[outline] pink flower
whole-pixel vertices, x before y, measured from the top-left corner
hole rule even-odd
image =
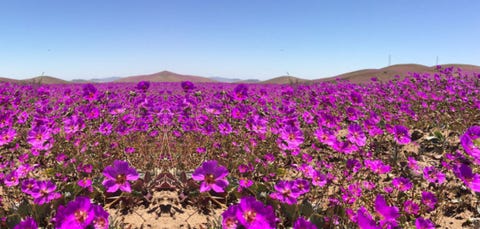
[[[81,196],[70,202],[65,206],[59,206],[56,213],[54,220],[56,228],[63,229],[83,228],[87,228],[92,227],[96,229],[107,229],[109,224],[108,219],[109,214],[99,205],[92,204],[89,198]]]
[[[460,178],[465,184],[468,187],[473,191],[476,192],[480,192],[480,175],[478,174],[474,174],[471,168],[471,167],[466,164],[460,164],[462,165],[456,167],[454,171],[458,178]]]
[[[219,166],[217,161],[213,160],[202,163],[200,167],[196,169],[192,175],[192,179],[198,181],[202,181],[200,188],[200,192],[205,192],[209,191],[213,189],[214,191],[219,193],[224,192],[229,183],[226,178],[229,173],[227,169],[223,166]]]
[[[409,214],[414,215],[418,214],[419,210],[419,205],[411,200],[406,200],[404,203],[404,211]]]
[[[0,146],[6,145],[7,144],[13,141],[16,136],[16,130],[11,128],[7,128],[7,129],[0,130]]]
[[[225,228],[238,228],[241,224],[244,228],[255,229],[266,229],[275,228],[276,220],[275,214],[273,208],[270,206],[266,206],[261,202],[257,201],[254,197],[245,197],[241,199],[239,204],[230,206],[222,215],[222,226]]]
[[[434,223],[429,220],[430,219],[425,219],[421,217],[420,217],[416,219],[415,224],[416,228],[419,229],[434,229],[436,228]]]
[[[461,136],[460,142],[466,153],[475,158],[477,164],[480,164],[480,126],[472,126]]]
[[[429,210],[434,210],[436,205],[437,199],[433,193],[424,191],[422,193],[422,203],[427,206]]]
[[[280,202],[285,203],[290,205],[295,204],[297,203],[297,199],[300,195],[300,193],[295,191],[294,186],[294,182],[292,181],[279,181],[274,187],[276,191],[276,192],[270,194],[270,197],[273,199],[279,200]]]
[[[398,144],[405,145],[405,144],[409,144],[411,141],[410,136],[406,127],[400,125],[396,125],[393,130],[394,132],[394,137]]]
[[[61,193],[55,192],[56,188],[56,186],[53,182],[49,181],[38,181],[34,186],[31,191],[31,195],[34,199],[34,203],[37,204],[42,205],[40,204],[48,203],[53,200],[61,197]]]
[[[363,146],[366,144],[366,140],[367,138],[364,132],[361,127],[357,124],[351,124],[348,128],[349,134],[348,132],[347,138],[350,142],[355,144],[358,146]]]
[[[129,181],[133,181],[138,180],[139,176],[135,169],[129,166],[128,162],[117,160],[115,160],[113,166],[107,166],[103,171],[103,173],[106,178],[102,183],[106,188],[108,192],[115,192],[119,189],[126,192],[131,192],[131,189]]]
[[[27,217],[27,218],[23,220],[18,224],[13,228],[15,229],[37,229],[38,227],[35,221],[32,217]]]
[[[401,177],[397,177],[392,180],[392,185],[396,188],[401,191],[407,191],[411,189],[413,185],[413,183],[407,178]]]
[[[315,229],[317,228],[314,224],[307,220],[303,217],[299,217],[296,221],[293,227],[293,229]]]
[[[445,174],[444,174],[437,169],[433,166],[429,166],[431,167],[425,167],[423,171],[424,178],[429,182],[441,184],[446,180]]]

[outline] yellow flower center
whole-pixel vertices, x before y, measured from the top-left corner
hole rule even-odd
[[[116,183],[119,184],[124,184],[126,181],[126,175],[124,174],[118,174],[116,177]]]
[[[256,214],[256,212],[252,210],[249,210],[244,213],[244,217],[246,220],[246,221],[250,223],[254,221],[256,217],[257,212]]]
[[[79,222],[85,222],[88,216],[87,212],[83,210],[78,210],[76,211],[75,211],[74,215],[75,219]]]
[[[205,182],[209,184],[213,184],[215,182],[215,178],[213,174],[207,174],[205,177]]]

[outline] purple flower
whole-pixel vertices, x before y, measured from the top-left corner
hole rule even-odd
[[[336,140],[332,146],[332,148],[336,151],[341,152],[346,154],[350,154],[358,150],[358,147],[349,141],[346,141]]]
[[[280,148],[286,150],[293,150],[298,148],[304,141],[304,137],[302,132],[300,128],[291,125],[287,125],[285,128],[280,129],[279,134],[279,139],[280,141],[278,143]]]
[[[377,223],[364,207],[361,207],[357,212],[357,218],[356,216],[357,225],[358,225],[360,229],[381,229],[381,227],[377,226]]]
[[[85,100],[92,101],[96,100],[98,96],[97,89],[93,84],[85,84],[83,87],[83,97]]]
[[[93,226],[93,228],[98,229],[107,229],[109,225],[108,218],[109,214],[99,205],[92,204],[89,198],[81,196],[70,202],[65,206],[59,206],[54,220],[56,228],[63,229],[74,229],[78,228],[81,229]]]
[[[37,180],[36,180],[32,178],[28,178],[30,179],[23,180],[21,184],[21,188],[22,192],[26,193],[27,194],[31,195],[32,193],[33,188],[36,186]]]
[[[408,164],[407,164],[412,171],[417,174],[420,174],[420,168],[416,160],[412,157],[408,157]]]
[[[252,229],[275,228],[275,222],[276,218],[272,206],[266,206],[262,203],[258,201],[253,197],[245,197],[241,199],[239,204],[230,206],[226,211],[222,213],[222,224],[223,228],[237,228],[242,225],[245,228]]]
[[[94,214],[94,217],[92,223],[95,229],[108,229],[109,227],[109,223],[108,219],[109,215],[100,205],[92,205],[92,210]]]
[[[220,134],[224,135],[228,135],[228,134],[232,133],[232,129],[231,125],[227,122],[223,122],[218,125],[218,127]]]
[[[468,187],[475,192],[480,192],[480,175],[478,174],[474,174],[471,168],[471,167],[466,164],[463,163],[455,168],[454,171],[458,178],[460,178],[465,184]]]
[[[293,188],[296,193],[298,193],[298,195],[302,195],[309,192],[310,188],[310,182],[304,179],[297,179],[293,181]]]
[[[383,163],[383,161],[379,160],[365,160],[364,162],[365,166],[371,170],[371,171],[376,173],[379,174],[384,174],[390,172],[391,168],[390,166]]]
[[[103,175],[107,178],[101,183],[104,185],[108,192],[115,192],[119,189],[126,192],[131,192],[131,189],[129,181],[133,181],[138,180],[139,176],[135,169],[129,166],[128,162],[117,160],[115,160],[113,166],[107,166],[103,171]]]
[[[476,163],[480,165],[480,126],[471,126],[462,136],[460,140],[460,142],[466,153],[475,158]]]
[[[248,88],[247,86],[243,84],[240,84],[236,86],[233,91],[233,98],[237,101],[241,101],[245,100],[248,96]]]
[[[317,228],[314,224],[302,217],[299,217],[296,221],[293,227],[293,229],[315,229]]]
[[[13,141],[16,136],[16,130],[11,128],[6,129],[0,130],[0,146],[6,145],[7,144]]]
[[[404,203],[404,211],[408,214],[414,215],[418,214],[419,210],[419,205],[413,201],[411,200],[406,200]]]
[[[213,189],[215,192],[219,193],[224,192],[229,183],[226,178],[229,173],[227,169],[223,166],[219,166],[217,161],[213,160],[201,163],[203,164],[200,167],[196,169],[192,175],[192,179],[198,181],[202,181],[200,188],[200,192],[205,192],[209,191]]]
[[[364,146],[366,143],[366,136],[361,127],[357,124],[351,124],[350,126],[349,124],[348,130],[349,132],[347,136],[346,136],[348,140],[352,143],[356,144],[358,146]]]
[[[262,229],[275,228],[275,219],[276,219],[273,208],[270,206],[266,206],[261,202],[257,201],[254,197],[245,197],[241,199],[236,212],[236,216],[241,225],[242,225],[246,228],[253,229]]]
[[[36,126],[30,130],[27,137],[27,141],[33,148],[40,149],[44,149],[44,146],[48,140],[49,141],[52,137],[52,134],[50,129],[49,129],[44,126]]]
[[[405,145],[405,144],[409,144],[411,141],[410,136],[406,127],[400,125],[396,125],[393,130],[394,132],[394,137],[398,144]]]
[[[297,199],[300,195],[300,193],[295,191],[294,188],[294,182],[292,181],[279,181],[274,187],[276,191],[276,192],[270,194],[270,197],[274,199],[278,200],[283,203],[289,204],[290,205],[295,204],[297,203]]]
[[[193,83],[189,81],[182,81],[181,84],[182,89],[186,92],[189,92],[193,90],[194,88],[195,90],[195,87]]]
[[[433,210],[435,209],[435,205],[437,201],[437,199],[433,193],[424,191],[422,193],[422,203],[427,206],[429,210]]]
[[[17,170],[15,170],[13,171],[4,177],[3,181],[7,187],[10,187],[15,186],[19,184],[19,175]]]
[[[362,95],[359,93],[355,91],[354,91],[350,93],[350,101],[354,104],[362,104],[363,102]]]
[[[231,206],[221,214],[222,216],[222,227],[228,229],[234,229],[238,228],[239,224],[239,222],[237,218],[236,213],[238,209],[238,205],[235,205]]]
[[[420,217],[416,219],[415,224],[416,228],[419,229],[434,229],[436,228],[434,223],[427,219],[425,219],[421,217]]]
[[[248,188],[253,185],[254,182],[251,180],[244,178],[246,179],[241,179],[239,180],[239,184],[238,191],[241,192],[244,188]]]
[[[36,183],[31,191],[31,195],[34,199],[34,203],[37,204],[42,205],[40,204],[48,203],[53,200],[61,197],[61,193],[55,192],[56,188],[56,186],[53,182],[49,181],[38,181]]]
[[[316,170],[314,170],[314,171],[311,178],[312,178],[312,184],[315,186],[322,187],[326,185],[328,181],[327,176],[323,174]]]
[[[425,167],[423,171],[424,178],[429,182],[441,184],[446,181],[445,175],[433,166],[429,166],[431,167]]]
[[[76,183],[81,187],[87,189],[91,192],[93,191],[92,182],[92,180],[90,179],[85,178],[80,180]]]
[[[388,206],[383,196],[381,195],[377,195],[375,203],[375,209],[382,219],[381,219],[380,223],[382,227],[385,225],[389,225],[393,227],[397,227],[397,218],[400,216],[398,207],[392,206]]]
[[[99,127],[99,128],[97,132],[102,134],[103,135],[110,135],[112,131],[112,124],[111,124],[107,122],[103,122]]]
[[[413,183],[407,178],[401,177],[397,177],[399,178],[394,178],[392,181],[392,185],[396,188],[401,191],[407,191],[411,189],[413,185]]]
[[[150,82],[148,81],[141,81],[137,83],[136,89],[140,90],[141,91],[146,92],[150,86]]]
[[[351,170],[355,173],[359,171],[361,169],[362,165],[358,160],[354,159],[348,159],[346,163],[346,167]]]
[[[318,128],[314,133],[319,142],[320,142],[329,146],[333,146],[337,140],[334,132],[328,129],[322,128]]]
[[[92,205],[88,197],[78,197],[73,201],[69,202],[66,206],[58,206],[57,213],[55,217],[55,222],[56,228],[60,229],[81,228],[85,228],[92,223],[94,217],[94,213],[91,209]]]
[[[22,221],[13,228],[15,229],[37,229],[38,227],[35,221],[32,217],[28,217]]]

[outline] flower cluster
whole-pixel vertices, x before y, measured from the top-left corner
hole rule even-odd
[[[95,204],[92,204],[90,198],[81,196],[70,202],[65,206],[59,206],[57,213],[54,219],[56,228],[61,229],[82,229],[93,226],[94,228],[103,229],[109,229],[109,223],[108,218],[109,214],[100,206]]]
[[[241,199],[239,204],[234,205],[230,206],[227,210],[222,213],[222,224],[223,228],[237,228],[241,226],[251,229],[262,229],[275,228],[276,223],[276,219],[274,211],[271,206],[266,206],[261,202],[257,200],[253,197],[245,197]]]

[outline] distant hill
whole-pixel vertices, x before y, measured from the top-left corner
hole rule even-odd
[[[299,78],[292,76],[281,76],[279,77],[278,77],[263,81],[259,82],[262,84],[288,84],[305,83],[309,81],[309,80]]]
[[[214,80],[209,78],[197,76],[187,75],[183,75],[172,72],[166,71],[156,73],[147,75],[140,75],[121,78],[113,82],[137,82],[141,81],[160,82],[179,82],[183,81],[200,82],[218,82]]]
[[[67,81],[53,77],[49,76],[39,76],[33,78],[21,80],[12,79],[8,78],[4,78],[0,77],[0,82],[6,82],[24,84],[26,83],[31,84],[67,84],[71,82]]]
[[[106,78],[98,78],[90,79],[91,82],[97,82],[101,83],[108,82],[113,82],[118,80],[122,78],[120,77],[108,77]]]
[[[85,83],[92,83],[92,81],[91,80],[79,79],[74,79],[69,82],[76,83],[80,83],[78,84]]]
[[[210,77],[208,78],[218,82],[230,83],[234,83],[237,82],[242,81],[242,79],[234,78],[217,77],[216,77]]]
[[[314,80],[314,81],[319,82],[328,81],[332,81],[337,79],[348,80],[353,83],[361,83],[370,82],[371,78],[375,77],[379,81],[385,82],[394,79],[397,75],[402,78],[409,75],[411,73],[423,73],[436,74],[436,66],[432,66],[430,67],[422,65],[414,64],[400,64],[386,67],[379,69],[367,69],[350,72],[331,77]],[[453,66],[461,68],[463,72],[468,73],[476,72],[480,74],[480,66],[471,65],[455,64],[444,64],[446,65],[441,65],[443,68]]]
[[[67,84],[71,82],[64,80],[49,76],[39,76],[29,79],[21,80],[20,82],[26,83],[43,84]]]
[[[17,80],[4,77],[0,77],[0,82],[23,83],[48,84],[86,83],[121,82],[137,82],[141,81],[160,82],[179,82],[183,81],[200,82],[214,82],[237,83],[249,83],[272,84],[287,84],[306,83],[332,81],[339,79],[344,80],[348,80],[353,83],[361,83],[370,82],[374,76],[379,81],[386,82],[393,79],[398,75],[403,78],[411,73],[428,73],[432,75],[437,73],[436,66],[429,66],[414,64],[399,64],[377,69],[364,69],[350,72],[331,77],[312,80],[307,80],[292,76],[282,76],[263,81],[255,79],[242,80],[236,78],[214,77],[209,78],[205,77],[190,75],[184,75],[168,71],[164,71],[152,74],[131,76],[122,78],[120,77],[96,78],[88,80],[78,79],[70,81],[66,81],[61,79],[49,76],[41,76],[24,80]],[[462,69],[462,72],[467,74],[476,73],[480,74],[480,66],[463,64],[445,64],[441,67],[445,68],[453,66]]]
[[[241,80],[234,83],[238,83],[251,84],[260,83],[261,81],[257,79],[249,79],[245,80]]]
[[[18,80],[13,79],[2,77],[0,77],[0,82],[5,82],[16,83],[20,81]]]

